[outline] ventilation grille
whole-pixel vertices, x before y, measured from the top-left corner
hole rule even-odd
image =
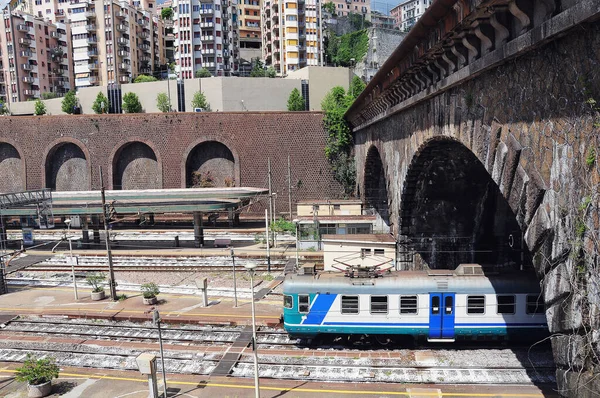
[[[435,281],[437,282],[437,286],[438,290],[448,290],[448,281]]]

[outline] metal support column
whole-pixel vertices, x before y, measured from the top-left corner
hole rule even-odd
[[[203,219],[203,214],[200,212],[194,212],[194,234],[195,246],[196,248],[200,248],[204,246],[204,242]]]

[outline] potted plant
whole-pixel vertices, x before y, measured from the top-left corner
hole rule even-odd
[[[156,297],[160,292],[158,286],[154,283],[150,282],[152,283],[145,283],[141,285],[141,291],[143,296],[143,300],[144,304],[148,305],[152,305],[157,303],[157,299]]]
[[[104,274],[100,273],[95,273],[91,274],[88,274],[86,278],[87,283],[92,286],[91,298],[93,301],[97,301],[101,300],[105,298],[105,293],[104,288],[101,284],[105,279]]]
[[[51,380],[59,376],[59,368],[56,364],[54,358],[50,357],[36,360],[31,354],[28,354],[27,358],[23,364],[23,366],[16,369],[16,380],[20,382],[28,382],[28,397],[35,398],[45,397],[51,393],[52,389]]]

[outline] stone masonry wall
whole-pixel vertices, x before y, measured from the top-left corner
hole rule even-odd
[[[157,188],[184,188],[186,184],[186,160],[197,145],[207,141],[218,141],[229,148],[235,160],[235,181],[237,186],[267,188],[267,159],[271,158],[274,191],[278,193],[277,206],[279,211],[287,212],[287,158],[290,154],[292,173],[292,203],[299,200],[337,198],[343,191],[334,179],[324,156],[325,138],[321,112],[249,112],[231,113],[212,112],[198,113],[45,116],[37,117],[2,117],[0,125],[0,166],[2,191],[20,190],[23,184],[5,185],[7,176],[20,176],[26,167],[26,189],[37,189],[46,186],[45,164],[54,147],[62,142],[72,142],[77,144],[86,156],[90,185],[82,186],[80,190],[99,189],[100,185],[98,165],[103,167],[106,188],[113,189],[113,165],[117,166],[120,158],[123,165],[119,170],[130,181],[151,181]],[[156,159],[142,158],[141,163],[151,161],[149,165],[133,168],[128,172],[126,160],[135,154],[127,152],[136,146],[126,146],[132,142],[143,143],[151,149]],[[10,143],[23,157],[19,163],[17,158],[2,155],[8,150],[2,143]]]
[[[390,219],[397,231],[401,214],[403,193],[410,192],[413,182],[405,180],[412,161],[434,138],[443,136],[461,143],[472,151],[498,186],[517,218],[538,275],[542,281],[555,360],[558,367],[557,377],[560,394],[571,397],[597,397],[600,390],[600,258],[600,225],[598,213],[600,193],[600,169],[598,163],[600,148],[600,111],[595,101],[600,102],[600,23],[578,25],[565,36],[480,75],[440,94],[356,132],[357,179],[362,196],[367,154],[373,146],[378,149],[386,179]]]

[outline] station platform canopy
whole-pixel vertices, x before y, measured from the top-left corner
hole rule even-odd
[[[216,212],[237,209],[259,199],[263,195],[269,194],[267,189],[246,187],[235,187],[231,188],[198,188],[176,189],[138,190],[123,190],[105,191],[106,201],[117,213],[175,213]],[[51,193],[52,211],[53,215],[85,215],[102,214],[101,191],[60,191]],[[2,216],[36,216],[38,209],[34,206],[16,206],[2,210]]]

